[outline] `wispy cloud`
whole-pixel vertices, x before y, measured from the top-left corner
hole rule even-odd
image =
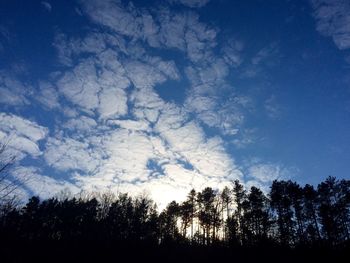
[[[247,169],[247,175],[246,173],[247,179],[246,186],[249,187],[254,185],[259,187],[266,192],[269,192],[268,186],[270,186],[273,180],[288,180],[292,178],[292,174],[294,176],[298,173],[298,169],[294,167],[287,167],[281,164],[277,163],[270,163],[262,162],[258,159],[254,159],[250,164]]]
[[[90,1],[82,1],[83,13],[89,17],[92,22],[110,29],[104,32],[89,34],[80,38],[71,38],[62,33],[58,34],[55,43],[61,63],[69,67],[57,80],[58,93],[82,110],[80,115],[63,123],[55,138],[50,138],[46,146],[45,158],[49,165],[57,169],[74,172],[73,177],[78,186],[86,190],[110,189],[119,190],[131,189],[136,193],[147,189],[157,201],[169,202],[171,198],[183,196],[192,188],[207,186],[223,187],[231,179],[243,179],[243,174],[233,158],[226,152],[225,143],[219,136],[208,137],[202,125],[218,128],[223,134],[234,136],[244,120],[243,109],[250,106],[249,98],[234,93],[226,82],[231,67],[238,67],[242,60],[240,53],[244,47],[242,42],[233,40],[223,48],[216,51],[218,30],[199,21],[198,15],[192,12],[174,12],[165,7],[152,12],[137,9],[134,5],[124,5],[117,1]],[[186,95],[185,104],[181,105],[163,100],[153,88],[169,80],[179,80],[186,77],[190,83]],[[180,70],[174,61],[155,56],[148,52],[148,47],[184,53],[186,64]],[[208,1],[182,1],[186,5],[192,7],[202,6]],[[229,92],[230,96],[223,102],[221,97],[221,92]],[[85,137],[75,135],[75,131],[81,132]],[[157,168],[148,165],[152,161]],[[185,71],[186,76],[180,75]]]
[[[70,138],[62,137],[64,138],[59,137],[57,138],[49,138],[46,145],[46,149],[44,155],[46,162],[51,166],[59,170],[67,171],[72,170],[77,170],[82,171],[87,173],[92,172],[96,169],[102,157],[98,152],[91,149],[88,141],[81,141]]]
[[[31,87],[30,87],[26,84],[18,80],[17,79],[11,72],[5,71],[0,71],[0,104],[10,105],[14,106],[18,106],[22,105],[29,104],[29,99],[28,101],[27,95],[31,93]]]
[[[350,48],[350,2],[341,0],[311,0],[311,3],[314,10],[314,16],[316,20],[316,28],[318,32],[325,36],[331,37],[338,48],[342,50]]]
[[[53,196],[58,195],[63,192],[67,192],[72,194],[76,194],[81,191],[78,187],[71,183],[66,180],[58,180],[48,176],[42,174],[42,171],[36,167],[30,166],[18,166],[11,172],[12,176],[16,178],[19,182],[23,183],[15,194],[23,200],[27,200],[32,195],[38,196],[44,199],[49,198]]]
[[[197,8],[205,6],[210,0],[167,0],[171,3],[181,4],[192,8]]]
[[[39,91],[36,97],[37,100],[45,107],[49,109],[56,109],[60,107],[59,99],[59,95],[56,88],[51,84],[50,83],[45,81],[41,81],[39,84]]]
[[[275,59],[279,54],[278,47],[277,43],[272,43],[269,45],[264,47],[257,52],[255,56],[251,59],[251,63],[254,65],[258,65],[262,63],[269,63],[265,61],[270,58],[271,58]]]
[[[5,49],[9,42],[11,41],[12,37],[10,33],[6,27],[2,25],[0,25],[0,54],[5,51]]]
[[[282,111],[280,106],[277,102],[276,96],[275,95],[271,95],[268,99],[266,99],[264,103],[264,107],[269,118],[273,119],[275,120],[280,118],[282,114]]]
[[[47,128],[41,126],[34,122],[12,114],[2,113],[0,111],[0,142],[7,142],[9,148],[7,152],[9,154],[15,156],[17,161],[19,161],[27,156],[36,157],[40,156],[42,152],[39,147],[38,142],[43,139],[47,137],[48,132]]]
[[[50,3],[45,1],[42,1],[41,3],[44,8],[49,12],[53,11],[52,10],[52,7]]]
[[[18,134],[21,140],[28,139],[32,144],[27,150],[33,157],[42,154],[47,165],[70,179],[67,183],[44,175],[42,171],[30,166],[26,171],[38,179],[29,188],[61,190],[66,187],[71,189],[127,191],[138,193],[148,190],[156,201],[164,204],[174,199],[183,199],[191,188],[199,189],[209,185],[219,189],[233,179],[245,179],[243,169],[237,164],[235,159],[227,150],[227,144],[223,138],[228,137],[237,145],[246,145],[254,141],[254,133],[243,130],[247,111],[255,106],[251,97],[239,93],[228,81],[231,73],[246,63],[258,67],[266,64],[270,57],[276,56],[276,46],[271,45],[258,50],[253,58],[243,57],[244,41],[232,38],[221,46],[217,39],[219,30],[202,22],[195,10],[181,7],[175,12],[166,1],[157,9],[138,8],[132,4],[116,1],[81,0],[81,15],[90,19],[89,29],[78,36],[57,30],[53,45],[57,52],[57,61],[60,71],[53,72],[38,82],[38,89],[34,95],[20,92],[27,89],[8,90],[5,77],[1,87],[9,91],[14,105],[24,105],[35,98],[41,108],[52,112],[53,124],[50,130],[17,116],[21,122],[37,129],[26,129],[27,134]],[[178,83],[173,92],[178,92],[177,88],[184,90],[184,101],[170,101],[160,96],[156,89],[170,81]],[[263,175],[263,162],[260,167],[250,169],[249,183],[267,183]],[[204,7],[209,1],[169,1],[192,8]],[[37,141],[44,140],[44,149],[40,149]],[[16,118],[5,113],[4,119]],[[9,129],[0,131],[8,137]],[[215,129],[215,135],[209,133],[209,129]],[[38,184],[41,176],[43,188]],[[18,119],[7,122],[13,124]],[[25,85],[19,81],[17,85]]]
[[[243,61],[242,52],[244,49],[244,44],[242,41],[234,39],[230,39],[224,46],[222,49],[226,63],[235,67],[237,67],[241,65]]]

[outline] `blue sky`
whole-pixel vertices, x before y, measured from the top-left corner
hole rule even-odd
[[[32,194],[47,197],[61,191],[106,191],[138,193],[147,193],[161,204],[183,199],[191,188],[201,189],[206,186],[221,188],[238,178],[248,186],[256,185],[266,189],[273,179],[291,179],[299,182],[316,184],[329,175],[349,179],[350,148],[350,2],[338,0],[272,1],[186,0],[151,1],[86,0],[76,1],[4,1],[0,2],[0,140],[9,142],[8,155],[17,155],[17,163],[12,172],[13,178],[30,178],[17,193],[26,197]]]

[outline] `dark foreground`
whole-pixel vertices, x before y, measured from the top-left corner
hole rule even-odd
[[[203,262],[298,262],[330,262],[334,263],[341,262],[347,262],[350,258],[350,251],[349,247],[345,248],[332,249],[326,248],[297,248],[293,249],[278,247],[243,248],[241,247],[231,248],[219,246],[211,246],[165,245],[133,244],[124,243],[122,244],[113,244],[101,242],[97,243],[93,242],[57,242],[52,241],[44,242],[21,242],[2,244],[0,251],[1,255],[1,262]]]
[[[162,211],[158,211],[155,203],[147,196],[131,197],[127,194],[115,195],[111,193],[90,195],[66,196],[41,200],[37,197],[32,197],[25,205],[19,206],[12,200],[0,202],[0,262],[164,262],[325,262],[350,262],[350,180],[338,180],[333,177],[329,177],[315,188],[310,185],[300,186],[297,182],[287,181],[274,181],[267,196],[259,189],[253,186],[248,191],[236,180],[231,188],[225,188],[220,192],[208,187],[197,193],[193,188],[183,203],[171,202]]]

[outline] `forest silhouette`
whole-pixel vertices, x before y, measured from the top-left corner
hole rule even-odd
[[[320,259],[330,262],[346,262],[340,259],[349,256],[349,230],[350,180],[338,180],[334,177],[329,177],[315,188],[309,184],[302,186],[292,181],[273,181],[269,193],[265,194],[257,187],[246,188],[236,179],[231,186],[219,191],[209,187],[197,192],[193,189],[189,193],[186,200],[181,203],[172,200],[163,211],[158,211],[156,203],[146,196],[131,197],[128,193],[115,195],[111,193],[70,195],[41,200],[34,195],[25,205],[19,206],[9,200],[1,202],[0,226],[1,252],[4,262],[37,262],[42,260],[46,262],[60,262],[69,260],[81,262],[111,262],[139,260],[150,260],[162,262],[233,262],[237,261],[256,262],[265,259],[271,262],[313,262]]]

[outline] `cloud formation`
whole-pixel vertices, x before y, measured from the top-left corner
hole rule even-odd
[[[316,20],[316,28],[318,32],[325,36],[332,38],[337,47],[341,50],[350,49],[350,2],[341,0],[311,0],[311,3],[314,10],[314,16]]]
[[[48,132],[47,128],[41,126],[34,122],[12,114],[2,113],[0,111],[0,141],[8,144],[7,154],[15,156],[17,161],[21,160],[28,155],[31,157],[35,158],[43,154],[38,144],[41,139],[42,140],[47,137]]]
[[[29,99],[28,101],[27,96],[30,92],[31,88],[27,85],[24,83],[16,79],[17,78],[8,72],[0,70],[0,104],[3,104],[15,106],[19,106],[27,104],[29,104]]]
[[[210,1],[204,0],[170,0],[171,4],[180,4],[191,8],[182,8],[175,12],[165,3],[157,9],[138,8],[131,3],[127,4],[121,1],[80,0],[81,13],[90,23],[88,29],[76,35],[58,29],[53,42],[57,57],[58,69],[36,82],[37,89],[32,91],[29,86],[11,77],[0,75],[0,90],[5,97],[0,98],[0,103],[25,107],[29,102],[36,101],[40,110],[51,113],[50,125],[46,128],[31,120],[11,114],[1,113],[0,139],[10,136],[10,131],[15,131],[14,140],[21,145],[22,160],[27,156],[34,158],[41,156],[48,167],[70,180],[66,181],[45,175],[45,170],[34,166],[17,168],[16,174],[30,173],[34,180],[26,186],[32,193],[41,193],[44,197],[67,188],[74,192],[78,189],[89,191],[102,191],[106,190],[137,193],[147,192],[162,206],[174,199],[182,200],[192,188],[200,189],[206,186],[221,188],[235,179],[245,179],[243,170],[228,150],[227,137],[240,149],[252,143],[255,138],[252,130],[244,130],[247,109],[252,109],[254,103],[251,97],[239,93],[228,80],[233,71],[240,67],[247,60],[241,54],[245,47],[244,42],[233,38],[221,45],[218,40],[219,29],[203,23],[194,8],[204,7]],[[266,184],[279,173],[278,166],[261,164],[249,170],[249,183]],[[278,53],[275,45],[270,45],[257,51],[256,55],[248,62],[255,67],[264,65],[268,59]],[[160,90],[170,83],[176,83],[172,94],[183,92],[183,101],[172,100],[162,96]],[[267,109],[273,115],[272,101],[267,101]]]
[[[171,3],[181,4],[192,8],[197,8],[205,6],[210,0],[167,0]]]
[[[51,12],[52,8],[51,4],[49,2],[43,1],[41,3],[44,8],[49,12]]]
[[[11,173],[16,180],[21,183],[20,187],[16,190],[16,194],[20,199],[25,200],[29,198],[34,195],[39,196],[44,199],[49,198],[54,196],[58,196],[62,193],[76,194],[81,191],[78,187],[71,183],[65,180],[57,180],[51,177],[42,174],[42,171],[36,167],[30,166],[17,166]]]

